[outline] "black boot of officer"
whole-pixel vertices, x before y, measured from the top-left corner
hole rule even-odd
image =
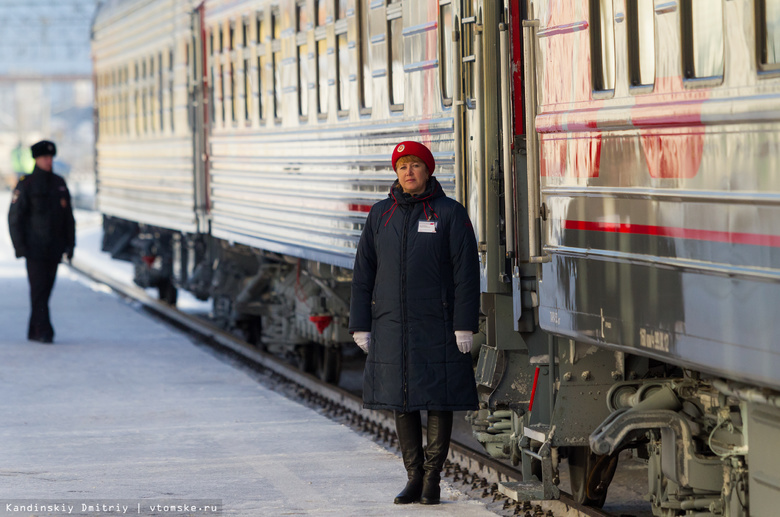
[[[423,465],[424,461],[423,450],[421,416],[419,411],[405,413],[396,411],[395,416],[396,430],[408,479],[406,486],[394,499],[394,504],[409,504],[419,501],[423,488]]]
[[[28,280],[30,288],[31,312],[28,328],[28,340],[39,341],[43,343],[53,343],[54,331],[50,320],[49,301],[56,277],[59,260],[47,260],[27,259]]]
[[[428,443],[425,449],[425,461],[423,467],[424,471],[422,492],[420,500],[421,504],[440,504],[440,478],[443,467],[448,455],[453,422],[453,411],[428,411],[427,432]]]

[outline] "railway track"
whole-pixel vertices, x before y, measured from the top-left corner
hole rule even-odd
[[[145,310],[186,332],[221,355],[226,355],[255,371],[264,370],[273,378],[277,386],[284,385],[284,391],[297,397],[305,403],[318,408],[329,417],[339,420],[357,430],[371,434],[375,440],[397,450],[397,445],[392,414],[388,412],[364,409],[360,397],[337,386],[325,383],[313,375],[305,373],[277,357],[264,352],[202,319],[182,312],[150,296],[142,288],[122,282],[78,259],[74,259],[69,268],[94,282],[106,286],[118,294],[139,304]],[[554,501],[514,501],[501,494],[498,487],[501,482],[522,481],[520,472],[510,466],[453,439],[443,478],[471,497],[486,502],[491,510],[502,515],[518,515],[526,517],[616,517],[611,513],[578,504],[566,492],[561,492],[561,499]]]

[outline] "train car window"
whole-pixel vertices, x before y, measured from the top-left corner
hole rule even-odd
[[[453,23],[452,2],[440,3],[439,12],[439,61],[440,87],[442,94],[444,104],[448,106],[452,104],[453,81],[451,66],[453,58],[452,36],[453,34]]]
[[[101,113],[100,118],[103,119],[103,130],[104,135],[108,136],[112,134],[113,130],[112,126],[113,122],[111,115],[111,96],[109,84],[110,84],[110,73],[104,74],[103,85],[102,87],[103,91],[101,97]]]
[[[155,108],[154,104],[155,100],[155,75],[154,58],[150,57],[148,61],[148,69],[147,92],[148,99],[147,106],[148,113],[147,114],[148,125],[147,132],[153,134],[155,130]]]
[[[146,104],[147,112],[147,125],[146,130],[149,134],[154,132],[154,101],[155,79],[153,57],[149,57],[145,63],[148,73],[146,82],[147,106]]]
[[[115,135],[116,133],[115,127],[114,104],[114,72],[109,72],[104,83],[104,92],[103,96],[104,108],[104,113],[106,134],[111,135]]]
[[[116,119],[115,126],[117,134],[121,135],[124,134],[124,105],[123,101],[124,97],[123,69],[121,68],[117,70],[117,81],[114,98],[115,100],[115,115]]]
[[[373,103],[373,91],[372,68],[370,58],[370,39],[372,35],[370,31],[370,8],[371,0],[360,0],[358,5],[359,7],[359,30],[358,41],[360,42],[358,72],[357,77],[359,84],[360,106],[362,114],[369,114]]]
[[[339,104],[338,108],[341,116],[345,115],[349,107],[349,93],[350,73],[351,65],[350,61],[351,53],[348,41],[348,35],[346,32],[337,35],[337,78],[338,98]]]
[[[133,84],[134,93],[133,97],[134,101],[134,111],[133,115],[134,117],[135,135],[137,136],[141,134],[141,119],[140,115],[141,111],[141,101],[139,91],[139,87],[140,71],[138,62],[134,62],[134,86]]]
[[[123,119],[122,116],[122,87],[121,76],[122,72],[121,69],[114,70],[114,73],[113,105],[114,127],[114,133],[118,135],[122,134]]]
[[[325,119],[327,113],[329,93],[328,85],[333,83],[328,80],[329,72],[328,60],[329,60],[327,33],[323,28],[333,19],[328,17],[327,0],[314,0],[314,7],[315,23],[318,30],[315,33],[315,49],[316,55],[314,65],[315,65],[317,110],[320,119]]]
[[[390,96],[391,110],[395,111],[399,111],[403,109],[405,83],[403,58],[404,60],[403,21],[402,14],[399,9],[396,13],[388,16],[388,26],[387,31],[388,37],[389,57],[388,78],[390,85]]]
[[[318,112],[321,116],[327,114],[328,100],[328,44],[327,39],[323,38],[316,42],[316,47],[317,57],[316,61],[317,71],[317,86]]]
[[[194,114],[190,108],[190,94],[193,90],[192,86],[197,80],[195,72],[194,72],[196,60],[195,55],[196,44],[194,36],[185,44],[185,56],[186,78],[187,76],[186,87],[187,95],[186,99],[187,127],[192,131],[194,131]]]
[[[123,134],[124,124],[123,94],[124,88],[122,78],[123,70],[121,68],[116,71],[116,81],[114,97],[115,101],[115,130],[117,134]]]
[[[101,117],[103,121],[103,132],[107,137],[110,133],[109,107],[108,92],[109,78],[110,72],[101,74],[102,78],[100,88],[102,89],[101,100]]]
[[[257,84],[256,88],[253,92],[253,96],[256,100],[258,117],[261,124],[264,119],[264,114],[263,110],[264,106],[263,97],[263,72],[268,59],[268,51],[264,49],[261,51],[260,44],[265,43],[265,30],[261,15],[257,15],[255,38],[258,45],[257,51],[258,55],[257,60],[257,65],[256,80]]]
[[[148,106],[149,112],[149,132],[154,135],[157,131],[158,111],[157,112],[159,90],[157,78],[158,74],[154,55],[152,55],[149,60],[149,102]]]
[[[142,100],[143,132],[145,135],[148,131],[148,124],[147,101],[147,62],[145,58],[142,63],[142,95],[141,93]]]
[[[125,131],[126,112],[124,98],[125,100],[125,94],[124,67],[123,67],[118,70],[118,83],[116,92],[117,110],[118,110],[117,115],[118,118],[117,123],[117,129],[118,133],[124,135]]]
[[[158,53],[157,63],[158,67],[157,99],[158,109],[159,127],[161,134],[164,130],[164,86],[163,63],[163,53]]]
[[[613,0],[589,0],[590,15],[591,57],[593,91],[614,91],[615,71],[614,20]]]
[[[327,4],[326,0],[315,0],[314,4],[316,25],[319,27],[326,25],[327,21]]]
[[[207,39],[208,43],[208,48],[206,49],[207,55],[206,67],[209,75],[208,83],[209,91],[209,121],[213,124],[216,118],[216,105],[215,101],[216,97],[215,78],[214,51],[214,39],[213,32],[209,30],[209,34]]]
[[[115,69],[112,73],[113,82],[112,95],[111,94],[112,103],[113,133],[117,135],[121,134],[122,121],[121,114],[121,69]]]
[[[229,74],[228,76],[230,97],[230,107],[231,121],[234,126],[237,124],[237,95],[236,66],[234,60],[234,56],[232,52],[235,48],[235,23],[231,22],[229,26],[229,38],[228,42],[230,51],[227,57],[229,64],[228,70]]]
[[[219,83],[219,95],[217,99],[219,103],[220,107],[219,119],[223,128],[226,121],[225,92],[225,82],[223,58],[224,44],[224,32],[222,27],[220,25],[218,36],[218,43],[219,53],[215,52],[215,59],[218,60],[218,65],[216,73]]]
[[[170,128],[171,133],[175,133],[175,125],[174,92],[174,54],[172,48],[169,52],[168,65],[169,63],[168,76],[169,106]]]
[[[122,114],[122,104],[121,69],[116,69],[114,73],[115,81],[112,97],[113,105],[114,129],[114,133],[121,136],[123,123]]]
[[[683,54],[683,75],[685,79],[708,79],[719,78],[723,77],[724,61],[723,10],[721,1],[705,0],[681,0],[680,11]]]
[[[336,12],[336,19],[343,19],[347,17],[347,0],[336,0],[336,6],[335,4]]]
[[[128,135],[130,134],[130,82],[129,77],[130,65],[127,65],[124,70],[124,99],[125,117],[124,121],[125,125],[125,134]]]
[[[104,114],[106,134],[110,135],[114,133],[113,128],[112,91],[112,73],[108,72],[105,77],[104,82],[103,102],[104,104]]]
[[[245,125],[251,125],[251,117],[252,109],[251,111],[252,91],[252,82],[251,63],[247,52],[243,61],[244,95],[244,117]]]
[[[113,100],[114,134],[120,135],[122,131],[122,114],[121,91],[121,69],[114,70],[114,85],[112,98]]]
[[[325,0],[315,0],[315,20],[318,31],[315,32],[315,50],[316,54],[315,63],[317,109],[320,118],[324,119],[327,113],[329,93],[328,85],[333,82],[328,80],[329,72],[328,60],[329,59],[327,33],[323,28],[330,20],[327,15],[327,5]]]
[[[475,78],[474,70],[475,56],[473,43],[474,39],[474,22],[470,23],[463,22],[462,29],[462,34],[460,39],[462,47],[463,65],[462,69],[463,83],[463,94],[467,106],[472,110],[474,106]],[[465,2],[462,6],[462,15],[461,20],[476,20],[473,10],[473,6],[471,2]]]
[[[122,134],[126,136],[129,132],[128,121],[128,97],[127,90],[128,82],[127,67],[125,66],[120,71],[120,80],[121,84],[120,95],[120,100],[121,120],[120,125]]]
[[[119,134],[119,125],[120,121],[119,117],[118,80],[118,75],[116,70],[114,70],[111,75],[112,79],[112,84],[110,96],[111,110],[110,117],[111,115],[111,132],[114,136]]]
[[[299,116],[303,119],[307,119],[309,112],[309,90],[308,86],[309,76],[309,55],[307,43],[302,43],[298,45],[297,55],[298,69],[298,86]],[[297,34],[305,33],[308,23],[308,17],[305,3],[296,3]]]
[[[626,3],[626,17],[628,25],[628,57],[630,85],[634,87],[650,85],[654,84],[655,68],[655,40],[654,9],[653,0],[635,0]]]
[[[252,89],[251,85],[252,81],[250,53],[249,47],[251,35],[251,21],[245,18],[242,22],[243,29],[242,32],[242,45],[243,49],[242,54],[242,70],[243,96],[244,100],[243,105],[244,110],[243,115],[244,124],[247,126],[251,125],[251,113]]]
[[[102,91],[101,97],[102,111],[101,117],[103,120],[103,131],[105,136],[109,136],[111,132],[110,109],[110,95],[109,91],[110,77],[110,72],[102,73],[102,83],[101,87]]]
[[[780,70],[780,0],[757,0],[756,4],[757,52],[759,68],[763,71],[776,71]]]
[[[249,46],[251,42],[252,21],[246,17],[242,22],[243,27],[242,34],[243,39],[242,43],[243,47],[243,75],[244,113],[243,117],[245,125],[251,125],[252,103],[252,81],[250,53]]]
[[[282,56],[280,39],[281,37],[281,25],[280,16],[278,10],[273,9],[271,14],[272,52],[272,59],[271,63],[272,69],[273,110],[275,121],[279,124],[281,121],[282,92],[281,79]]]
[[[107,123],[106,118],[105,83],[106,81],[105,74],[98,74],[97,79],[98,77],[98,116],[100,123],[99,132],[101,136],[106,136],[108,132],[106,125]]]
[[[103,74],[96,74],[97,84],[96,101],[98,116],[98,134],[101,138],[105,133],[104,122],[104,111],[103,104],[104,106],[103,95]]]

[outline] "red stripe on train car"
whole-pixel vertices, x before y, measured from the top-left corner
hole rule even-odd
[[[363,212],[368,213],[373,205],[357,204],[348,204],[348,210],[350,211],[359,212]]]
[[[717,231],[674,227],[616,223],[611,223],[571,220],[565,220],[563,229],[572,230],[583,230],[627,234],[659,236],[695,240],[774,247],[780,247],[780,236],[763,234]]]

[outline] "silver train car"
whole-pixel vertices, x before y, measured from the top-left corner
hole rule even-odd
[[[626,450],[647,464],[649,506],[656,516],[773,516],[780,497],[780,466],[774,444],[780,439],[780,363],[774,342],[780,330],[780,184],[780,0],[430,0],[230,0],[110,0],[102,3],[93,25],[98,129],[97,152],[98,206],[105,216],[104,249],[136,264],[136,281],[174,303],[178,287],[212,300],[216,318],[258,346],[297,357],[301,367],[335,383],[339,377],[341,348],[351,343],[347,325],[352,260],[366,211],[385,195],[394,176],[387,160],[395,142],[420,139],[432,148],[443,188],[467,207],[475,225],[480,250],[483,324],[473,352],[481,409],[469,415],[475,435],[489,453],[522,466],[524,483],[504,483],[500,490],[517,500],[558,498],[561,469],[567,462],[572,494],[582,503],[603,506],[621,453]]]

